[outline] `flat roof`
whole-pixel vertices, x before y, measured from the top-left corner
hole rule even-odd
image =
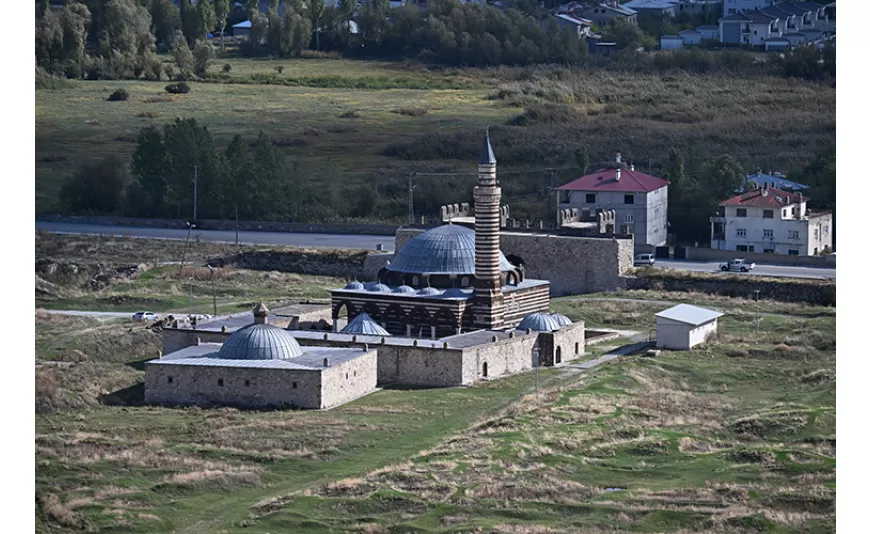
[[[196,329],[194,329],[186,325],[177,329],[178,330],[220,332],[224,326],[229,333],[254,323],[254,319],[252,311],[248,311],[214,317],[206,322],[198,323]],[[330,308],[330,304],[326,303],[319,304],[305,303],[299,303],[269,310],[269,318],[287,318],[299,315],[303,313],[311,312]]]
[[[468,299],[473,297],[473,288],[469,287],[467,288],[452,288],[451,293],[456,296],[432,295],[421,295],[414,293],[398,293],[382,291],[374,291],[366,289],[355,290],[351,289],[338,288],[331,290],[331,292],[341,294],[372,296],[389,296],[401,299],[430,300],[441,300]],[[506,285],[502,287],[502,293],[509,293],[530,288],[549,285],[549,281],[545,280],[531,279],[526,279],[516,285]],[[460,292],[464,297],[459,296]]]
[[[449,347],[456,348],[468,348],[491,343],[494,335],[498,341],[509,338],[510,336],[508,331],[479,330],[450,336],[438,340],[442,342],[447,342]],[[515,336],[520,337],[528,334],[526,332],[513,330]]]
[[[146,362],[150,365],[180,365],[241,368],[258,368],[300,370],[324,370],[323,359],[328,358],[331,367],[354,359],[369,353],[358,348],[328,347],[319,347],[303,346],[303,354],[295,358],[284,360],[240,360],[226,359],[216,357],[222,344],[212,343],[206,343],[184,348],[160,358]]]
[[[697,326],[704,324],[724,315],[723,313],[687,304],[680,304],[656,314],[656,317],[658,317]]]

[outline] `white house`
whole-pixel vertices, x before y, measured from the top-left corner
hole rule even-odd
[[[686,350],[706,341],[717,334],[718,320],[723,314],[715,311],[686,304],[680,304],[671,308],[656,314],[656,347],[661,349]]]
[[[737,252],[760,252],[793,255],[820,255],[826,248],[833,249],[833,218],[830,212],[810,212],[805,205],[809,199],[800,192],[791,192],[763,186],[731,198],[719,204],[725,214],[711,217],[711,247],[723,250],[733,250]]]
[[[678,33],[679,37],[681,37],[684,45],[686,46],[699,45],[701,44],[703,33],[697,30],[683,30]]]
[[[699,26],[696,30],[700,32],[702,40],[709,40],[718,41],[720,40],[719,35],[720,30],[719,26],[709,25]]]
[[[724,0],[723,5],[723,14],[726,16],[760,9],[775,4],[775,0]]]
[[[655,15],[672,17],[676,15],[676,0],[631,0],[620,5],[635,11],[639,14],[655,14]]]
[[[662,50],[671,50],[682,49],[684,42],[682,37],[678,35],[665,35],[661,37],[660,44]]]
[[[555,15],[556,21],[559,27],[568,29],[575,32],[579,38],[584,39],[590,36],[591,32],[591,27],[595,24],[590,20],[582,18],[569,13],[559,13]]]

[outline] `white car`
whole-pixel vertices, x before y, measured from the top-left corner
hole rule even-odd
[[[141,311],[134,314],[132,318],[135,321],[153,321],[158,319],[158,315],[152,312],[146,311]]]
[[[720,269],[723,271],[734,271],[747,272],[753,270],[755,267],[755,263],[749,262],[742,258],[737,258],[724,263],[720,264]]]
[[[655,258],[653,254],[641,254],[634,257],[634,266],[643,265],[654,265],[655,261]]]

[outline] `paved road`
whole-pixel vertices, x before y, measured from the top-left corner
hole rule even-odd
[[[133,313],[129,312],[109,312],[93,311],[71,310],[48,310],[42,309],[41,311],[50,314],[60,315],[79,316],[90,317],[102,319],[108,319],[123,318],[128,319],[132,318]]]
[[[378,244],[382,245],[384,250],[393,250],[396,236],[352,235],[239,231],[239,243],[246,245],[287,245],[312,248],[366,249],[375,250]],[[122,237],[126,236],[142,238],[184,240],[187,236],[187,230],[100,225],[72,224],[36,221],[36,229],[55,233],[72,234],[103,235]],[[191,238],[197,234],[201,240],[223,243],[235,243],[235,230],[195,230],[191,233]]]
[[[240,243],[247,245],[286,245],[315,248],[367,249],[375,250],[380,243],[387,252],[394,249],[395,237],[391,236],[291,233],[245,231],[239,233]],[[124,236],[143,238],[183,240],[187,237],[187,230],[99,225],[71,224],[36,221],[36,229],[55,233]],[[828,268],[766,265],[758,265],[755,270],[749,273],[737,273],[748,276],[762,276],[813,278],[817,279],[836,278],[836,268]],[[722,273],[718,268],[720,262],[704,262],[673,260],[657,260],[654,267],[691,271],[711,272]],[[194,230],[193,235],[198,235],[201,240],[225,243],[235,243],[235,232],[231,230]]]
[[[747,273],[733,273],[743,276],[763,276],[786,277],[821,279],[836,278],[836,269],[832,267],[812,267],[756,264],[756,269]],[[720,262],[706,262],[675,260],[656,260],[655,268],[683,270],[727,274],[719,269]]]

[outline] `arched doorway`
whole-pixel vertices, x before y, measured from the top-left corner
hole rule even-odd
[[[351,320],[357,315],[357,313],[352,303],[348,301],[340,301],[334,308],[332,314],[333,331],[339,331]]]
[[[486,362],[484,362],[482,368],[482,375],[484,378],[488,377],[488,363]]]
[[[561,348],[560,346],[556,348],[555,359],[555,363],[559,365],[562,361]]]
[[[391,333],[395,335],[405,335],[407,323],[406,316],[402,308],[397,304],[391,304],[384,315],[385,328]]]

